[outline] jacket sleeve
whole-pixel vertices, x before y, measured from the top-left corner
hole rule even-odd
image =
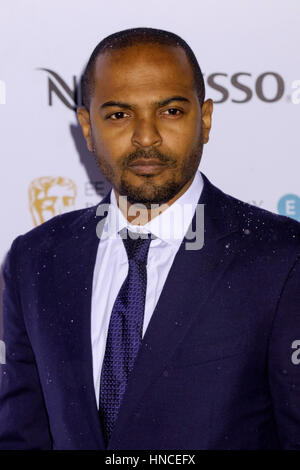
[[[270,388],[272,397],[275,420],[276,420],[279,440],[282,449],[300,449],[300,258],[299,255],[290,271],[282,290],[280,298],[278,302],[276,315],[274,321],[269,346],[268,371]]]
[[[0,449],[52,449],[52,444],[47,413],[38,374],[35,358],[25,326],[17,285],[18,280],[21,286],[22,279],[18,279],[16,264],[18,259],[17,252],[19,242],[22,237],[18,237],[13,243],[10,251],[6,258],[3,271],[4,281],[3,304],[3,340],[5,344],[6,356],[5,364],[1,365],[0,384]]]

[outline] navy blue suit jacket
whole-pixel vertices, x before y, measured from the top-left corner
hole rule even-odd
[[[124,396],[117,422],[108,449],[300,449],[300,369],[295,342],[300,339],[300,224],[288,218],[265,211],[233,198],[217,188],[203,174],[204,186],[199,202],[205,204],[205,236],[203,249],[185,251],[183,239],[148,327]],[[90,325],[92,277],[98,243],[96,206],[56,217],[15,240],[5,263],[4,320],[4,339],[7,351],[6,364],[2,368],[0,399],[0,449],[104,449],[104,443],[94,392]],[[108,202],[109,193],[100,203]]]

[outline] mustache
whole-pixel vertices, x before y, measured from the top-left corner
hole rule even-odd
[[[130,153],[123,161],[123,166],[125,167],[130,164],[131,164],[135,161],[142,158],[145,159],[156,159],[162,163],[166,164],[170,164],[172,165],[176,164],[176,160],[173,159],[161,152],[157,149],[154,148],[147,151],[143,149],[138,149],[134,152]]]

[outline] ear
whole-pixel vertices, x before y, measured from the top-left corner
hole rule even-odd
[[[78,107],[77,110],[77,114],[78,120],[82,129],[83,134],[87,144],[88,149],[92,152],[93,152],[93,148],[92,137],[91,132],[90,117],[88,110],[84,107]]]
[[[213,103],[212,99],[207,99],[203,104],[201,109],[202,111],[202,116],[203,136],[203,143],[207,143],[209,139],[209,135],[211,127],[211,120],[213,109]]]

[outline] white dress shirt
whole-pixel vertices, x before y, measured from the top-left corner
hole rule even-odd
[[[128,257],[122,239],[118,232],[126,227],[133,232],[153,233],[157,238],[151,241],[147,263],[147,282],[143,329],[144,335],[162,290],[176,254],[190,224],[203,187],[203,181],[200,171],[198,170],[189,188],[168,208],[144,225],[134,225],[128,222],[119,208],[114,190],[112,188],[109,210],[107,214],[98,248],[94,270],[92,294],[91,315],[91,337],[93,361],[93,374],[96,399],[99,408],[99,395],[101,370],[103,361],[110,318],[114,302],[123,283],[128,273]]]

